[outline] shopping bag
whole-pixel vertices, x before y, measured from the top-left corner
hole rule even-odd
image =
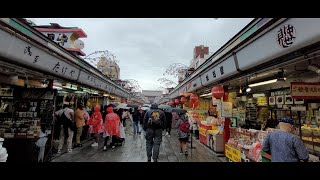
[[[123,138],[124,140],[125,136],[125,130],[122,123],[121,122],[120,129],[120,138]]]

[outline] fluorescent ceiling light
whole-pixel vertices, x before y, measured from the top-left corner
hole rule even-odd
[[[54,89],[60,90],[64,88],[62,88],[57,86],[53,86],[53,90]]]
[[[254,87],[264,85],[273,83],[277,82],[277,79],[272,79],[274,80],[270,80],[257,83],[247,85],[250,87]]]
[[[75,93],[82,94],[87,92],[81,91],[75,91]]]
[[[203,94],[199,96],[201,97],[211,96],[213,94],[211,93],[207,93],[209,94]]]
[[[247,93],[251,91],[251,88],[249,87],[245,89],[247,90],[246,91]]]

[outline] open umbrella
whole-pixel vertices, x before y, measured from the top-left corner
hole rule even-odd
[[[116,107],[118,106],[114,104],[110,104],[107,106],[115,108]]]
[[[141,107],[141,110],[147,111],[151,109],[148,107],[143,107],[145,106]]]
[[[130,107],[127,107],[127,104],[123,103],[120,104],[115,108],[120,109],[128,109]]]
[[[179,108],[172,108],[171,110],[172,112],[181,113],[187,113],[187,111],[183,109]]]
[[[157,107],[160,109],[162,109],[167,112],[171,112],[172,108],[170,105],[162,105],[162,104]]]
[[[137,107],[138,109],[139,106],[135,104],[128,104],[127,107],[133,108]]]

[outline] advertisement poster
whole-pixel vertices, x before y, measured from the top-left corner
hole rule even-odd
[[[241,162],[241,154],[240,150],[236,149],[231,146],[227,144],[225,144],[225,153],[226,157],[230,159],[233,162]]]
[[[221,117],[232,117],[232,112],[233,110],[232,103],[228,102],[222,102],[221,105]]]

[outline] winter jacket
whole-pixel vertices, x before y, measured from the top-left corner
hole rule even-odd
[[[104,127],[107,132],[110,136],[115,136],[120,137],[120,124],[121,126],[120,118],[117,114],[113,112],[113,108],[112,107],[108,107],[107,110],[108,114],[106,116],[104,123]]]
[[[133,121],[136,123],[140,122],[141,114],[137,111],[136,110],[133,114]]]

